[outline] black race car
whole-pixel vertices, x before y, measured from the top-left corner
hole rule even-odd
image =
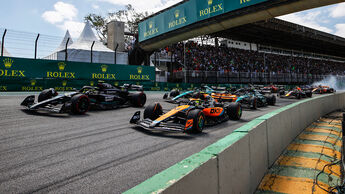
[[[120,87],[115,86],[105,83],[100,83],[95,87],[89,86],[85,86],[78,91],[64,94],[59,94],[52,88],[44,90],[40,93],[37,99],[37,104],[35,101],[35,96],[33,95],[29,96],[25,98],[21,105],[26,107],[29,110],[44,110],[57,113],[67,113],[82,114],[86,112],[90,109],[97,110],[112,109],[122,107],[126,107],[130,106],[141,107],[145,105],[146,101],[146,95],[142,90],[142,86],[126,84]],[[139,90],[140,92],[131,93],[127,90],[131,90],[129,89]]]
[[[143,91],[143,87],[138,85],[126,84],[120,87],[116,86],[106,83],[98,83],[97,87],[85,86],[78,91],[86,95],[87,95],[90,100],[90,105],[92,110],[96,109],[100,110],[108,109],[112,109],[122,107],[127,107],[131,106],[136,107],[143,107],[146,102],[146,95]],[[129,90],[136,90],[139,92],[129,92]]]
[[[65,94],[59,94],[52,88],[41,91],[39,95],[37,104],[35,101],[35,96],[31,95],[25,98],[21,105],[26,107],[28,110],[32,110],[34,111],[39,110],[43,110],[58,113],[66,113],[83,114],[89,110],[90,105],[90,101],[88,97],[84,94],[80,94],[79,92],[73,92]]]

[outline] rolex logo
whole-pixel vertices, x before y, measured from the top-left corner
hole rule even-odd
[[[180,14],[180,12],[181,11],[177,10],[175,12],[175,18],[179,18]]]
[[[90,81],[90,86],[94,86],[94,82],[92,81]]]
[[[181,86],[177,83],[176,86],[178,88]]]
[[[213,1],[214,0],[208,0],[208,4],[209,6],[212,5]]]
[[[115,82],[114,85],[117,86],[119,85],[119,82]]]
[[[153,21],[150,21],[149,24],[149,28],[152,29],[153,25]]]
[[[31,86],[35,86],[37,81],[36,80],[32,80],[30,81],[31,85]]]
[[[101,68],[103,73],[107,72],[107,70],[108,66],[106,65],[102,65]]]
[[[12,64],[13,64],[13,60],[9,58],[7,58],[3,60],[5,68],[11,68]]]
[[[58,67],[60,71],[64,71],[66,64],[64,62],[60,62],[59,64],[58,62]]]
[[[138,74],[141,74],[142,72],[142,67],[138,67],[137,70],[138,70]]]
[[[67,81],[65,80],[63,81],[62,82],[62,86],[65,87],[67,85]]]
[[[158,83],[156,81],[155,86],[156,87],[158,87]]]

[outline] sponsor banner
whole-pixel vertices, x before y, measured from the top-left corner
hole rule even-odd
[[[200,21],[243,8],[265,2],[269,0],[189,0],[179,5],[169,9],[155,16],[149,18],[139,23],[139,42],[141,42],[160,35],[186,26]]]
[[[154,67],[141,66],[121,65],[104,64],[72,62],[45,60],[38,60],[17,58],[5,57],[0,57],[0,79],[63,79],[67,80],[82,79],[107,80],[123,80],[146,81],[155,81],[155,72]]]

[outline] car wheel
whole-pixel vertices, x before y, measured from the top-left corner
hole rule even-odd
[[[306,92],[306,96],[310,98],[312,97],[312,92]]]
[[[158,119],[157,118],[161,115],[162,115],[163,112],[162,107],[159,102],[158,104],[157,102],[155,103],[153,103],[147,106],[144,111],[144,119],[148,118],[152,120]]]
[[[141,93],[137,93],[129,94],[130,102],[134,107],[143,107],[145,105],[146,101],[146,94],[143,92],[139,92]]]
[[[274,106],[276,103],[276,97],[274,95],[270,95],[269,97],[268,95],[267,101],[268,105],[270,105]]]
[[[296,98],[299,99],[301,99],[301,95],[302,94],[298,93]]]
[[[250,97],[250,103],[251,107],[250,108],[255,110],[256,108],[257,110],[257,98],[256,97],[252,97],[251,99]]]
[[[227,107],[227,113],[230,119],[235,120],[239,120],[241,118],[242,114],[242,107],[240,103],[234,102],[232,103],[230,103]]]
[[[71,112],[74,114],[82,114],[86,113],[89,109],[90,103],[89,99],[86,95],[82,94],[77,94],[71,98]]]
[[[204,127],[205,123],[205,116],[201,109],[196,109],[189,112],[188,113],[187,118],[187,122],[192,119],[193,121],[193,125],[189,132],[197,133],[201,133]]]

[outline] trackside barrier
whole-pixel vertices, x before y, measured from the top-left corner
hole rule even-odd
[[[273,164],[283,151],[306,127],[319,118],[335,110],[340,109],[345,107],[345,93],[330,94],[306,99],[284,107],[257,118],[237,129],[229,135],[202,150],[145,181],[137,186],[125,192],[126,194],[133,193],[253,193],[256,189],[269,167]]]

